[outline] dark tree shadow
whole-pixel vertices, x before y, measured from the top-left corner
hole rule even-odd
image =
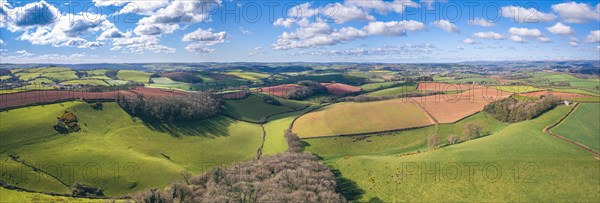
[[[224,136],[228,136],[229,134],[228,128],[234,121],[223,116],[217,116],[209,118],[193,121],[189,121],[167,122],[146,118],[141,118],[145,126],[155,131],[166,133],[174,137],[189,136],[200,136],[208,138],[214,138]]]
[[[340,171],[336,169],[331,169],[332,173],[335,175],[337,184],[336,190],[349,201],[356,201],[360,199],[365,192],[364,190],[357,186],[356,182],[355,182],[349,179],[343,177],[341,171]]]

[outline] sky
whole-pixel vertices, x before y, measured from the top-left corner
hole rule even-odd
[[[527,1],[377,0],[309,1],[285,1],[265,0],[259,1],[209,0],[136,0],[24,1],[0,0],[0,63],[140,63],[163,62],[367,62],[400,63],[523,60],[600,60],[600,3],[596,1]]]

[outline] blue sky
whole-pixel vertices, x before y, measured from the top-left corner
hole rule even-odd
[[[381,62],[451,62],[485,60],[600,60],[600,4],[596,1],[420,1],[398,0],[292,1],[169,0],[148,0],[28,1],[2,1],[0,5],[0,60],[4,63],[110,63],[133,62]]]

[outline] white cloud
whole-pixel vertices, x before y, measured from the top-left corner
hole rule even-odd
[[[106,29],[105,31],[101,33],[97,39],[98,40],[105,40],[118,38],[129,37],[131,36],[131,32],[124,33],[119,30],[118,28],[114,27],[112,28]]]
[[[4,45],[5,44],[3,40],[1,38],[0,40],[0,45]]]
[[[2,2],[0,6],[0,27],[7,27],[11,32],[22,31],[37,27],[50,25],[56,22],[61,18],[61,14],[55,6],[51,5],[46,2],[42,0],[43,1],[37,2],[29,3],[21,7],[11,8],[8,3]]]
[[[433,25],[437,27],[442,29],[447,32],[454,32],[459,33],[460,31],[456,26],[447,20],[440,20],[430,23]]]
[[[356,6],[368,10],[374,10],[380,14],[386,14],[392,11],[396,13],[403,13],[407,7],[419,7],[418,3],[408,0],[396,0],[392,1],[374,0],[347,0],[344,4]]]
[[[159,8],[163,8],[169,4],[169,0],[131,0],[118,12],[119,14],[132,13],[138,14],[141,15],[153,15]]]
[[[463,43],[468,44],[477,44],[478,42],[470,38],[465,38],[463,41]]]
[[[554,34],[563,35],[569,35],[574,33],[573,29],[569,26],[563,24],[559,22],[556,23],[556,24],[550,27],[545,28],[550,32]]]
[[[261,46],[257,46],[259,47],[255,47],[252,52],[251,52],[247,54],[251,56],[258,55],[266,52],[263,51],[263,47]]]
[[[363,28],[369,34],[373,34],[391,36],[402,36],[406,34],[406,31],[417,31],[426,29],[423,23],[416,21],[410,20],[408,21],[393,21],[383,22],[379,21],[375,22],[371,22]]]
[[[92,0],[92,1],[96,7],[110,6],[114,6],[123,5],[125,3],[130,2],[126,0]]]
[[[239,26],[241,27],[238,27],[238,28],[242,34],[247,35],[252,34],[252,32],[248,30],[243,27]]]
[[[301,4],[293,7],[288,10],[288,16],[295,17],[301,19],[319,15],[319,18],[326,18],[324,19],[318,19],[321,21],[333,22],[338,24],[342,24],[348,22],[357,20],[360,21],[374,21],[375,17],[368,14],[365,10],[354,5],[338,3],[333,3],[327,4],[321,7],[316,8],[312,8],[311,3],[306,2],[306,3]],[[279,23],[289,28],[289,22],[285,25],[284,22],[279,22]]]
[[[483,18],[476,18],[474,19],[469,21],[469,24],[472,25],[476,25],[484,27],[491,27],[495,25],[496,24]]]
[[[210,10],[217,6],[221,5],[221,0],[187,0],[183,1],[173,1],[165,7],[159,9],[151,15],[143,18],[139,20],[138,25],[134,30],[135,33],[139,35],[160,35],[164,33],[171,33],[178,29],[179,29],[179,24],[188,24],[206,21],[210,21]]]
[[[191,52],[194,52],[204,54],[211,53],[215,51],[215,49],[211,49],[206,47],[205,45],[201,44],[190,44],[186,46],[185,49]]]
[[[578,43],[573,41],[569,42],[569,45],[573,47],[577,47],[578,45]]]
[[[506,6],[501,8],[501,14],[503,17],[512,18],[515,22],[522,23],[532,23],[552,21],[556,18],[556,15],[549,13],[544,13],[539,11],[534,8],[527,9],[522,7],[516,6]]]
[[[539,37],[536,38],[536,39],[541,42],[546,43],[551,42],[551,39],[547,37],[541,36]]]
[[[502,35],[491,31],[487,31],[489,32],[478,32],[473,34],[473,37],[475,37],[483,39],[490,39],[499,40],[505,38]]]
[[[513,35],[509,37],[509,39],[515,42],[522,43],[524,43],[525,42],[521,36],[515,35]]]
[[[28,41],[33,44],[42,45],[50,44],[55,47],[70,46],[84,47],[87,42],[83,37],[93,34],[103,30],[114,28],[114,24],[107,20],[106,16],[90,13],[81,13],[77,14],[67,14],[51,26],[42,26],[38,27],[33,31],[27,30],[17,39]]]
[[[373,35],[396,36],[405,36],[407,31],[413,31],[424,30],[425,28],[423,23],[411,20],[409,21],[399,21],[379,22],[381,21],[372,22],[360,29],[352,27],[345,27],[338,29],[333,29],[326,23],[322,22],[318,22],[299,28],[294,32],[289,33],[287,32],[282,33],[275,44],[273,44],[273,49],[280,50],[314,47],[326,45],[332,45],[346,42]]]
[[[552,5],[552,10],[557,13],[558,13],[560,17],[564,19],[565,22],[574,23],[585,23],[591,20],[595,20],[596,21],[600,20],[600,3],[596,5],[596,7],[594,10],[590,5],[583,3],[569,2],[567,3],[563,3]]]
[[[600,41],[600,30],[596,30],[594,31],[590,31],[589,35],[586,36],[586,41],[592,43],[599,43]]]
[[[208,48],[208,46],[212,46],[216,44],[223,43],[227,37],[227,33],[223,31],[216,33],[210,28],[206,30],[201,28],[200,28],[192,32],[185,34],[182,39],[182,41],[187,42],[196,42],[186,46],[186,50],[193,52],[204,53],[211,53],[215,51],[214,49]]]
[[[27,57],[35,55],[34,54],[27,52],[29,51],[23,50],[19,50],[21,51],[17,51],[15,52],[16,56],[16,57],[20,58]]]

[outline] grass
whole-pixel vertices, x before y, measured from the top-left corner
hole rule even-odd
[[[97,79],[78,79],[76,80],[71,80],[62,82],[61,84],[69,84],[90,85],[102,86],[106,86],[110,85],[103,80]]]
[[[423,128],[388,133],[384,133],[377,135],[371,135],[367,137],[361,136],[354,136],[332,137],[308,139],[304,140],[307,143],[306,150],[316,154],[328,160],[350,156],[365,155],[381,155],[381,156],[414,152],[420,150],[422,151],[427,149],[427,136],[437,134],[442,138],[442,143],[446,143],[447,137],[453,133],[459,137],[463,134],[465,124],[469,123],[473,123],[482,127],[483,131],[489,134],[497,132],[507,125],[495,119],[487,113],[478,113],[453,124],[440,124],[436,126],[431,126]]]
[[[594,104],[580,104],[575,111],[560,124],[551,130],[553,132],[569,139],[587,146],[596,151],[596,152],[600,152],[600,128],[598,124],[600,123],[600,104],[596,103]]]
[[[345,193],[349,199],[362,201],[377,200],[388,202],[401,201],[434,202],[441,201],[456,202],[475,201],[479,202],[494,201],[539,202],[570,201],[597,202],[598,198],[597,190],[600,183],[600,167],[597,160],[586,151],[542,132],[543,128],[557,121],[568,112],[570,107],[561,106],[534,119],[510,125],[492,135],[433,151],[409,156],[373,156],[365,155],[348,157],[332,160],[324,160],[337,171],[346,191],[353,189],[351,193]],[[474,172],[470,173],[471,166]]]
[[[401,86],[384,89],[368,93],[365,95],[372,96],[391,96],[409,92],[413,92],[417,91],[417,86],[415,85],[411,85],[407,86]]]
[[[73,80],[79,78],[75,75],[75,71],[74,71],[68,70],[70,71],[52,72],[45,73],[40,76],[45,77],[52,79],[56,79],[60,81]]]
[[[0,112],[0,157],[4,160],[11,154],[18,155],[20,159],[56,176],[70,185],[74,183],[82,183],[102,188],[107,196],[119,196],[153,188],[161,188],[176,180],[182,180],[182,171],[188,171],[195,175],[200,174],[217,166],[253,159],[256,155],[256,151],[262,143],[262,131],[259,125],[233,120],[222,116],[193,122],[163,123],[142,120],[128,115],[115,103],[105,103],[102,111],[94,111],[89,104],[81,102],[66,102],[57,104],[24,108]],[[34,188],[49,192],[65,193],[65,187],[50,181],[23,181],[36,176],[18,176],[31,173],[30,169],[26,168],[14,173],[4,174],[23,179],[12,179],[7,183],[26,188]],[[73,111],[78,117],[82,130],[76,133],[66,134],[58,134],[52,128],[58,116],[66,110]]]
[[[264,128],[266,133],[266,137],[262,151],[264,155],[271,155],[284,152],[288,149],[288,145],[286,140],[284,136],[284,133],[289,127],[295,118],[299,116],[304,112],[308,111],[309,109],[308,107],[306,110],[293,112],[278,115],[273,117],[268,123],[264,124]]]
[[[295,122],[293,130],[301,138],[361,133],[381,131],[388,130],[421,126],[431,124],[431,122],[425,113],[416,104],[399,99],[381,101],[357,103],[353,102],[346,102],[334,104],[302,116]]]
[[[598,96],[600,95],[591,92],[579,89],[565,88],[567,89],[559,88],[550,88],[555,92],[561,92],[572,93],[588,95],[593,96]]]
[[[144,83],[148,83],[151,73],[143,72],[144,71],[128,70],[119,70],[117,73],[117,77],[121,80],[137,82]]]
[[[54,196],[43,194],[34,193],[12,190],[11,190],[0,187],[0,202],[79,202],[84,203],[99,202],[106,202],[109,200],[97,199],[78,198],[70,197]],[[119,202],[125,202],[123,201],[116,201]]]
[[[281,99],[270,97],[278,100],[283,105],[272,105],[264,102],[263,98],[268,96],[260,94],[253,94],[244,99],[236,100],[225,100],[225,113],[233,117],[252,122],[261,122],[269,116],[280,113],[299,110],[300,109],[298,105],[295,101]]]
[[[267,74],[254,72],[240,71],[231,71],[224,74],[232,75],[241,78],[253,81],[258,81],[261,79],[267,78],[270,76]]]
[[[375,83],[371,83],[359,86],[364,92],[369,92],[381,89],[392,87],[402,82],[394,81],[390,81],[392,82],[385,82]]]
[[[494,86],[495,89],[502,91],[513,93],[524,93],[538,91],[543,89],[538,88],[531,86],[526,86],[520,85],[522,86]]]
[[[150,79],[154,82],[153,83],[148,85],[148,87],[164,88],[171,89],[178,89],[188,91],[192,89],[193,89],[193,85],[189,83],[180,82],[171,80],[170,78],[164,77],[160,77],[158,78],[152,78]]]
[[[13,74],[20,79],[20,80],[27,81],[28,81],[41,76],[41,74],[39,73],[22,72],[17,73]]]

